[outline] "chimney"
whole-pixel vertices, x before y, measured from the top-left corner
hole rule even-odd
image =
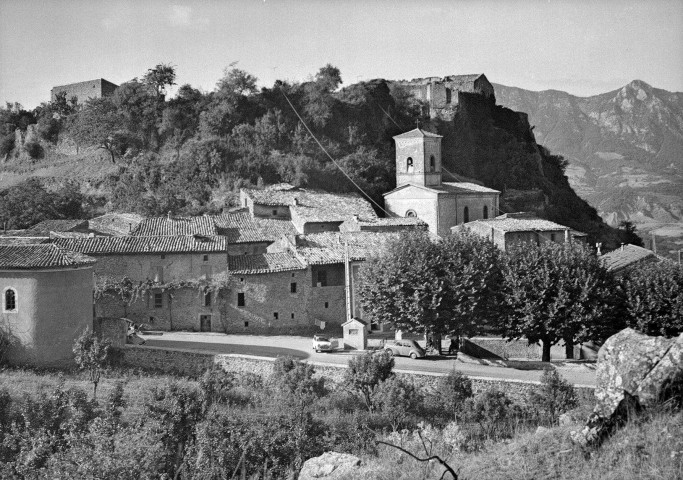
[[[298,206],[298,200],[295,196],[292,200],[292,205],[294,206]]]
[[[624,251],[624,245],[625,245],[622,241],[621,246],[621,251]]]
[[[172,213],[169,209],[167,216],[167,218],[169,221],[172,220]]]
[[[355,214],[353,216],[353,220],[356,222],[360,221],[359,220],[359,215]]]
[[[565,231],[565,243],[569,243],[571,242],[571,238],[570,231],[571,230],[567,229]]]
[[[129,225],[129,233],[132,232],[133,227],[131,222],[130,224],[129,222],[128,227]]]
[[[600,242],[595,244],[597,251],[597,256],[601,256],[602,254],[601,250],[602,242],[601,244]]]

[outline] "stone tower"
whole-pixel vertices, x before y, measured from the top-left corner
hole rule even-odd
[[[416,128],[411,131],[393,137],[396,143],[396,175],[397,187],[406,184],[418,185],[428,187],[438,187],[442,185],[441,148],[442,136]]]

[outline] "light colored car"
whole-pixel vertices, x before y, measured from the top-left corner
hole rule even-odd
[[[395,340],[397,341],[386,342],[384,350],[392,356],[408,356],[414,359],[419,358],[424,358],[426,354],[425,350],[414,340]]]
[[[314,335],[313,340],[313,348],[316,352],[327,351],[331,351],[337,349],[338,344],[336,339],[320,335]]]

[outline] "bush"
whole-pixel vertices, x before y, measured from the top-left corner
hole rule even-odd
[[[422,397],[413,384],[405,381],[397,377],[393,376],[380,383],[373,393],[372,400],[375,407],[379,414],[387,420],[394,431],[407,424],[407,419],[411,414],[415,413],[422,400]]]
[[[42,147],[39,142],[34,141],[30,141],[25,143],[23,148],[32,159],[38,159],[43,157],[44,151]]]
[[[572,385],[562,378],[554,368],[546,368],[541,377],[541,385],[537,388],[529,393],[528,398],[528,403],[536,413],[540,419],[552,425],[556,425],[560,415],[576,407],[577,403],[576,394]]]
[[[449,414],[451,420],[455,420],[457,415],[464,407],[465,401],[473,395],[472,387],[472,383],[470,379],[457,370],[453,369],[448,375],[440,379],[437,388],[437,398],[442,409]]]
[[[393,375],[394,360],[391,355],[385,352],[375,353],[369,351],[364,354],[356,355],[349,361],[344,381],[347,386],[360,394],[366,406],[371,413],[375,409],[372,400],[374,391],[380,383],[386,380]]]
[[[508,438],[514,435],[516,425],[522,417],[522,409],[516,405],[502,392],[493,387],[467,400],[463,412],[463,417],[469,422],[477,426],[477,429],[469,431],[472,447],[485,440],[491,440],[495,441],[501,438]]]
[[[7,135],[2,135],[0,138],[0,156],[4,156],[11,153],[15,146],[15,137],[12,133]]]

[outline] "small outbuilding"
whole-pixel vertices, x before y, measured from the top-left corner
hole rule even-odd
[[[365,350],[367,346],[367,322],[356,318],[352,318],[343,324],[342,323],[344,348],[347,348],[361,350]]]
[[[4,359],[12,364],[39,365],[57,365],[71,361],[73,343],[80,334],[93,323],[93,266],[95,259],[82,254],[62,249],[53,244],[30,244],[26,245],[0,245],[0,287],[2,310],[0,325],[3,334],[7,336],[10,344]]]

